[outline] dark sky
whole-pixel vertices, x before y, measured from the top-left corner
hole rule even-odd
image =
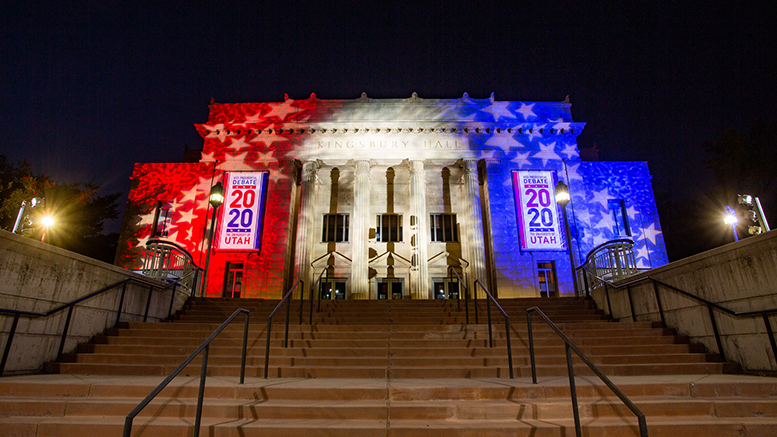
[[[0,51],[0,125],[4,136],[0,152],[13,161],[24,160],[61,182],[93,182],[103,185],[104,192],[127,191],[133,162],[180,162],[184,145],[197,149],[203,144],[192,124],[207,121],[208,102],[282,101],[285,93],[298,100],[315,93],[320,98],[356,98],[364,91],[371,97],[409,97],[413,91],[423,98],[488,97],[493,91],[497,100],[560,101],[570,94],[574,120],[588,123],[578,142],[580,147],[598,146],[602,160],[648,160],[656,188],[682,197],[708,182],[698,143],[716,136],[724,126],[744,129],[759,117],[773,123],[777,71],[775,15],[763,2],[540,2],[536,7],[514,2],[369,2],[248,2],[153,2],[86,1],[18,4],[1,8]]]

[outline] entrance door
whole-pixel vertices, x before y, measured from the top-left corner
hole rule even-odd
[[[396,278],[385,278],[381,279],[378,279],[377,286],[377,295],[379,300],[393,299],[391,300],[403,299],[403,280]]]
[[[323,300],[333,299],[338,300],[344,300],[346,296],[346,285],[347,283],[345,279],[335,278],[322,279],[320,283],[320,294],[319,298]]]
[[[227,262],[226,269],[226,275],[222,297],[240,298],[241,296],[242,282],[244,271],[243,263]]]
[[[434,278],[434,299],[458,299],[459,295],[459,284],[457,278]]]
[[[553,261],[548,261],[546,262],[538,262],[537,267],[538,277],[538,281],[541,297],[553,297],[557,296],[558,292],[555,265]]]

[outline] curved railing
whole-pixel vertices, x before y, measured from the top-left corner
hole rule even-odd
[[[134,418],[187,366],[202,352],[203,354],[200,381],[198,393],[198,402],[196,412],[193,436],[198,437],[201,423],[205,384],[210,343],[241,313],[245,314],[245,318],[240,375],[239,383],[244,384],[247,345],[250,311],[245,309],[239,308],[196,349],[142,401],[125,417],[125,424],[123,432],[123,437],[130,437]]]
[[[150,239],[146,244],[146,252],[143,259],[143,266],[140,272],[145,276],[167,282],[177,282],[186,289],[193,292],[197,286],[201,270],[195,263],[191,254],[184,248],[176,243],[160,239]]]
[[[571,351],[574,351],[578,356],[619,398],[636,416],[638,420],[640,436],[647,437],[648,433],[645,416],[626,396],[623,392],[602,373],[587,357],[537,306],[526,309],[532,373],[532,380],[533,384],[537,384],[537,380],[531,316],[533,311],[537,313],[565,343],[565,347],[569,382],[570,382],[570,390],[573,408],[576,436],[581,437],[582,435],[577,398],[576,392],[574,372]]]
[[[587,288],[596,288],[602,285],[605,281],[612,282],[635,274],[639,272],[636,264],[636,260],[633,248],[633,241],[630,239],[614,239],[606,242],[595,247],[587,254],[585,263],[581,267],[585,266],[585,269],[579,270],[584,274],[582,280],[587,286]]]

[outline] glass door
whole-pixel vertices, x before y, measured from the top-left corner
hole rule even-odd
[[[380,300],[393,299],[391,300],[403,299],[403,280],[396,278],[384,278],[378,279],[377,286],[377,298]]]
[[[235,298],[241,298],[242,281],[244,274],[244,267],[243,263],[227,262],[226,269],[226,276],[222,293],[222,297]]]
[[[457,299],[459,296],[459,284],[457,278],[434,278],[434,299]]]
[[[546,262],[537,262],[538,281],[541,297],[553,297],[557,296],[558,292],[555,266],[553,261]]]
[[[319,290],[320,294],[319,298],[323,300],[329,300],[333,299],[338,300],[344,300],[346,297],[346,288],[347,282],[345,279],[337,278],[326,278],[321,281]]]

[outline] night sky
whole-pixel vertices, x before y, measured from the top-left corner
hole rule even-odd
[[[206,3],[89,1],[3,6],[0,10],[4,25],[0,31],[0,119],[4,138],[0,151],[12,161],[27,160],[36,172],[49,174],[58,182],[91,182],[103,185],[103,193],[129,190],[129,179],[134,162],[180,162],[185,145],[199,149],[203,143],[192,124],[206,122],[210,98],[220,102],[282,101],[284,97],[357,98],[364,91],[371,98],[403,98],[417,92],[421,98],[457,98],[467,91],[472,98],[486,98],[494,91],[496,100],[559,101],[570,95],[574,120],[588,123],[577,142],[582,149],[596,144],[602,160],[648,160],[655,188],[678,198],[695,194],[711,181],[699,143],[717,136],[725,125],[744,130],[759,117],[770,123],[777,119],[772,107],[777,98],[777,69],[775,15],[763,2],[602,2],[548,3],[532,7],[519,2],[375,2],[300,2]]]

